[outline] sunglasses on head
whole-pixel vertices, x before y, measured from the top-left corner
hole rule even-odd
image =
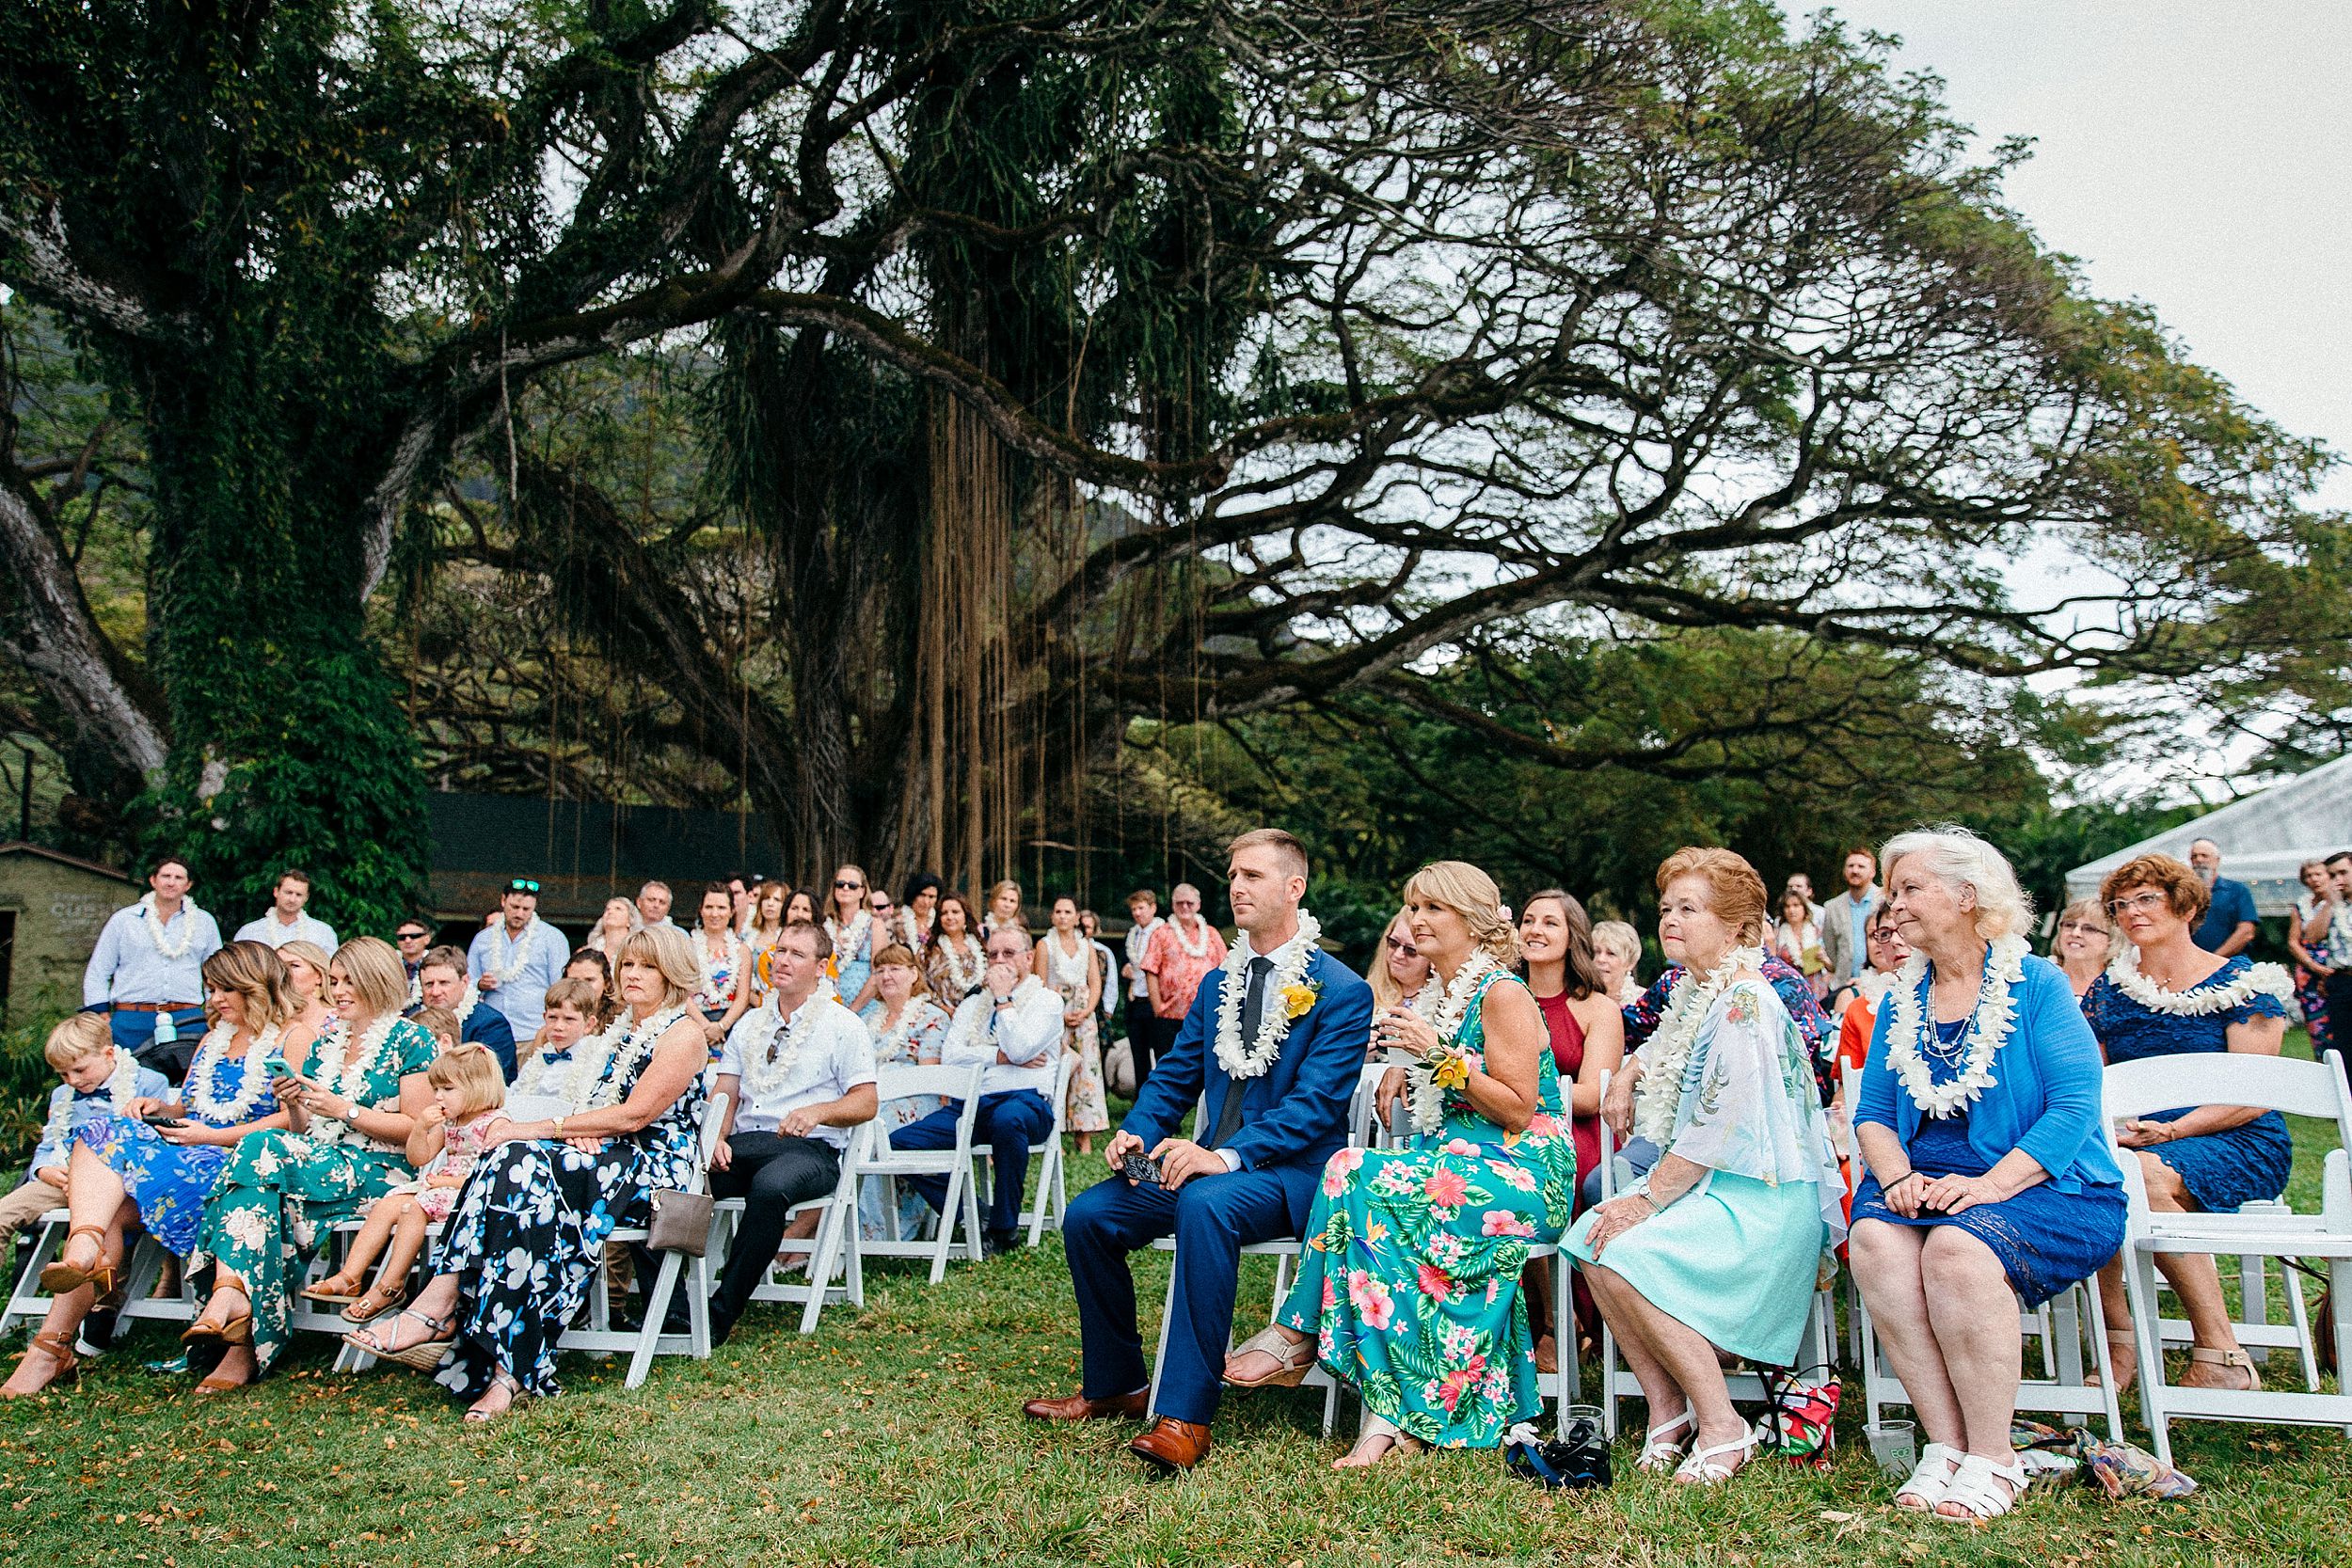
[[[522,879],[510,879],[506,892],[512,893],[527,893],[536,895],[541,890],[541,884],[536,880]]]

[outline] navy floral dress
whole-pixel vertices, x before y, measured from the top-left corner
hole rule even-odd
[[[697,1076],[673,1104],[633,1135],[607,1139],[595,1154],[551,1140],[504,1142],[482,1155],[448,1223],[437,1269],[459,1277],[454,1343],[437,1378],[465,1400],[476,1399],[503,1370],[529,1394],[559,1393],[555,1376],[557,1342],[584,1303],[607,1240],[614,1229],[646,1225],[654,1190],[687,1186],[698,1162],[698,1131],[707,1097],[704,1077]],[[624,1102],[655,1053],[649,1051],[617,1088],[612,1103]],[[595,1085],[573,1085],[577,1098],[584,1103]]]
[[[2212,1212],[2233,1212],[2246,1201],[2279,1198],[2292,1172],[2293,1149],[2289,1130],[2278,1111],[2267,1111],[2234,1129],[2157,1144],[2146,1150],[2177,1173],[2201,1210]],[[2227,1053],[2227,1028],[2256,1018],[2285,1018],[2284,1003],[2266,991],[2256,991],[2237,1007],[2199,1016],[2156,1012],[2133,1000],[2103,974],[2083,998],[2083,1010],[2110,1064],[2167,1054]],[[2209,977],[2181,994],[2186,996],[2231,985],[2250,967],[2244,957],[2233,957]],[[2143,1120],[2173,1121],[2195,1106],[2158,1111]]]

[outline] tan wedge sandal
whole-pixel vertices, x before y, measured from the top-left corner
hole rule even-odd
[[[1313,1338],[1294,1341],[1284,1337],[1277,1328],[1271,1326],[1251,1337],[1233,1352],[1234,1358],[1254,1351],[1270,1355],[1277,1364],[1273,1372],[1247,1381],[1226,1373],[1225,1382],[1237,1388],[1298,1386],[1312,1369],[1316,1360],[1317,1345]]]

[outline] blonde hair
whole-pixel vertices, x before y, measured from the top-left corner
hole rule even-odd
[[[452,1049],[462,1043],[462,1025],[452,1010],[433,1006],[426,1006],[419,1008],[412,1016],[412,1021],[421,1027],[437,1041]]]
[[[914,976],[910,995],[930,995],[930,988],[924,968],[911,949],[901,942],[893,942],[881,949],[871,959],[870,969],[875,970],[893,965],[912,969]]]
[[[1453,910],[1466,921],[1475,945],[1507,967],[1518,963],[1521,953],[1516,926],[1503,912],[1499,887],[1488,874],[1468,862],[1442,860],[1426,863],[1410,877],[1402,895],[1407,905],[1421,898]]]
[[[1699,877],[1708,887],[1708,905],[1716,916],[1733,927],[1740,945],[1753,944],[1762,938],[1768,908],[1766,884],[1751,863],[1732,850],[1709,847],[1684,847],[1661,862],[1655,878],[1656,890],[1661,896],[1675,880],[1691,876]]]
[[[227,944],[205,960],[200,971],[206,987],[236,993],[243,1001],[246,1025],[256,1034],[291,1018],[297,1009],[294,1002],[290,976],[278,953],[260,942],[238,940]],[[326,966],[318,965],[323,979]],[[214,1021],[207,1006],[208,1022]]]
[[[1405,999],[1402,988],[1390,973],[1385,943],[1406,918],[1407,912],[1401,908],[1382,928],[1380,940],[1384,946],[1375,955],[1369,976],[1375,998],[1375,1015],[1401,1005]],[[1428,962],[1423,955],[1421,961]]]
[[[436,1088],[456,1088],[462,1091],[460,1109],[453,1114],[452,1120],[469,1120],[486,1111],[503,1106],[506,1081],[495,1054],[480,1043],[459,1044],[435,1057],[427,1070],[427,1084]]]
[[[103,1015],[95,1012],[77,1012],[61,1021],[48,1035],[43,1049],[44,1059],[51,1068],[61,1072],[86,1060],[116,1049],[109,1025]]]
[[[1594,924],[1591,942],[1597,951],[1603,950],[1614,952],[1625,958],[1629,966],[1638,965],[1642,953],[1642,942],[1638,930],[1628,922],[1609,920]]]
[[[1974,892],[1977,903],[1973,920],[1977,936],[1987,941],[2026,933],[2033,924],[2033,907],[2008,861],[1988,842],[1963,826],[1947,824],[1899,834],[1885,844],[1879,861],[1890,889],[1898,862],[1913,855],[1922,856],[1929,872],[1956,893],[1964,887]]]
[[[1247,848],[1265,848],[1274,852],[1286,873],[1307,878],[1310,874],[1308,856],[1304,844],[1289,832],[1276,828],[1263,828],[1242,832],[1228,845],[1228,859]]]
[[[660,1006],[665,1007],[682,1004],[701,983],[701,969],[689,938],[677,927],[648,927],[630,934],[622,945],[615,970],[616,977],[620,964],[634,961],[653,967],[662,975],[667,989]]]
[[[594,1026],[605,1022],[606,1006],[612,988],[596,986],[584,979],[566,976],[556,981],[545,993],[543,1010],[562,1006],[579,1013]]]
[[[306,939],[296,939],[280,944],[275,951],[282,966],[289,956],[302,959],[310,966],[318,977],[318,994],[315,999],[324,1004],[328,966],[331,960],[329,955],[321,947]],[[297,992],[289,973],[287,983],[290,1002]]]
[[[363,936],[343,942],[337,950],[329,963],[342,967],[347,980],[370,1012],[376,1017],[398,1014],[405,1004],[407,992],[406,970],[395,947],[378,937]]]

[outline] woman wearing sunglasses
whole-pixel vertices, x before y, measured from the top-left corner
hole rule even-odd
[[[1430,959],[1416,949],[1405,911],[1399,911],[1384,932],[1379,952],[1369,972],[1375,997],[1374,1017],[1378,1020],[1394,1007],[1412,1007],[1428,983],[1431,968]],[[1378,1049],[1375,1036],[1367,1052]]]
[[[869,885],[866,875],[858,865],[845,863],[834,872],[826,904],[825,928],[833,943],[833,962],[838,997],[854,1011],[873,1000],[868,988],[876,926],[867,903]]]

